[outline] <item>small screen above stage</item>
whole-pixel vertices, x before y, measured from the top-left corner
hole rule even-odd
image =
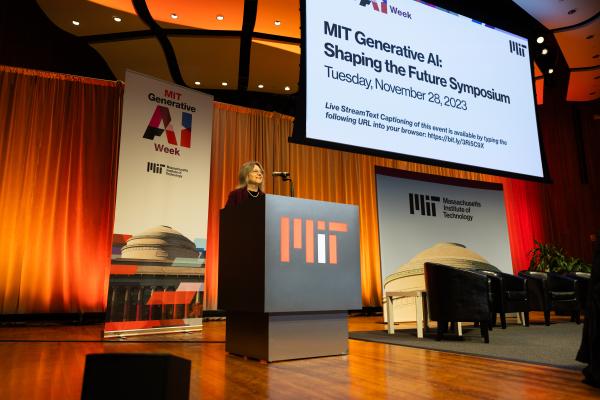
[[[538,131],[528,40],[524,38],[457,14],[420,2],[411,0],[349,1],[304,1],[303,39],[305,106],[305,119],[300,118],[294,140],[308,143],[419,161],[493,173],[542,179],[544,174]]]

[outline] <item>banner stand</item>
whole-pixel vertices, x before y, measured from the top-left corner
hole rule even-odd
[[[197,331],[202,329],[202,319],[208,211],[208,199],[212,134],[213,97],[204,93],[131,71],[126,71],[126,79],[123,106],[116,205],[111,265],[104,337],[124,337],[138,335]]]

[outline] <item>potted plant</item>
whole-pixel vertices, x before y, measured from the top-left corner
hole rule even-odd
[[[565,274],[572,272],[591,272],[591,265],[590,265],[575,257],[571,257],[567,256],[564,250],[551,244],[546,244],[535,241],[535,246],[530,252],[531,258],[529,268],[530,271],[543,272],[552,272]]]
[[[569,273],[570,272],[578,272],[591,273],[591,264],[586,263],[580,259],[579,259],[575,257],[571,257],[567,259],[566,263],[567,263],[565,272]]]

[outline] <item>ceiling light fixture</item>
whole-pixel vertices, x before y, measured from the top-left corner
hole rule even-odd
[[[171,13],[170,16],[172,19],[177,19],[179,18],[177,14],[175,13]]]
[[[284,90],[286,91],[290,91],[291,90],[290,86],[285,86]]]
[[[258,84],[258,88],[260,89],[264,88],[264,85],[262,84]]]
[[[72,24],[76,26],[79,26],[80,24],[80,22],[76,20],[72,20]]]
[[[572,9],[568,11],[568,15],[572,15],[573,14],[578,10],[576,9]]]
[[[121,22],[122,20],[120,17],[116,16],[114,16],[113,19],[115,22]]]
[[[201,83],[200,81],[195,81],[194,84],[198,86],[202,84]]]
[[[552,74],[554,71],[551,67],[548,71],[548,74]]]
[[[548,49],[544,48],[545,49],[542,49],[541,53],[542,55],[546,55],[548,53]]]
[[[544,42],[544,38],[543,36],[539,36],[536,41],[537,41],[538,44],[542,44]]]
[[[226,86],[229,84],[226,82],[222,82],[221,84],[222,86]]]
[[[219,22],[220,21],[224,20],[224,16],[222,15],[217,15],[216,18]]]
[[[279,20],[275,20],[274,23],[275,26],[279,26],[281,25],[281,21]]]

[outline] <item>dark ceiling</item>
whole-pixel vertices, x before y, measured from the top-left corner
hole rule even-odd
[[[14,0],[3,3],[0,20],[0,64],[11,65],[106,79],[123,79],[125,67],[210,93],[219,101],[294,115],[299,81],[300,33],[299,0],[231,0],[227,2],[176,0]],[[600,47],[600,1],[586,0],[430,0],[436,5],[529,38],[532,44],[539,90],[545,85],[563,85],[566,100],[587,101],[600,98],[600,61],[597,56]],[[541,35],[545,38],[544,44],[537,44],[535,40]]]

